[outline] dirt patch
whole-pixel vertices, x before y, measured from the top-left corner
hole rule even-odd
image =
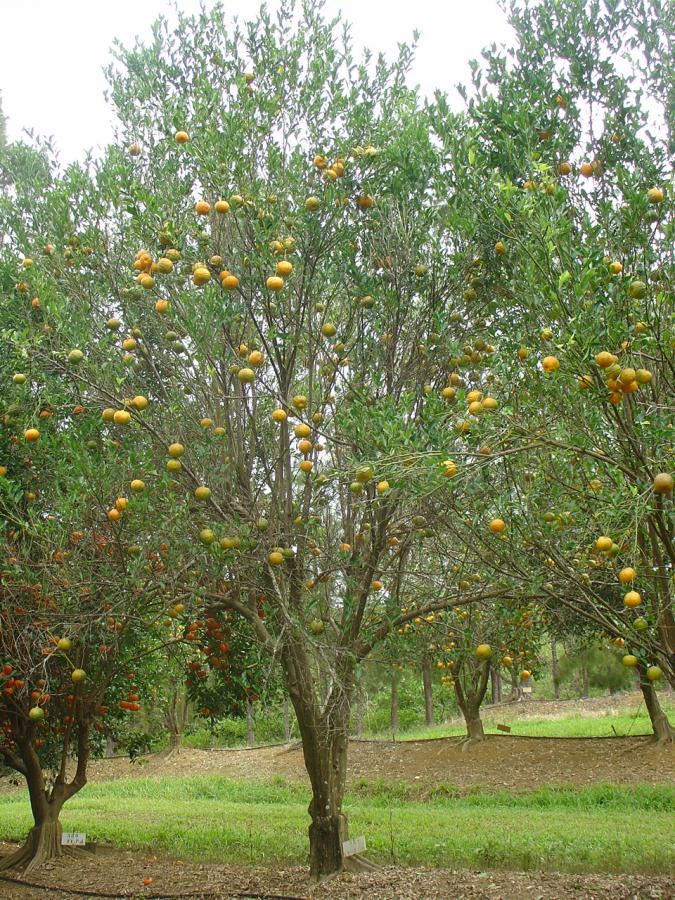
[[[49,897],[82,900],[94,898],[186,898],[211,900],[240,897],[280,897],[317,900],[347,900],[366,897],[370,900],[415,900],[422,898],[471,898],[475,900],[565,900],[572,898],[611,900],[662,900],[673,897],[673,883],[666,877],[623,875],[583,875],[550,873],[476,872],[448,870],[408,869],[387,866],[366,875],[343,875],[319,886],[308,884],[307,870],[301,867],[276,868],[194,864],[119,850],[107,849],[74,864],[67,860],[56,861],[31,878],[33,887],[0,880],[0,898],[6,900],[45,900]],[[56,886],[68,892],[55,891]]]
[[[589,785],[597,783],[634,784],[662,784],[675,782],[675,749],[654,745],[650,738],[576,739],[531,738],[494,735],[466,750],[458,738],[402,742],[371,742],[351,741],[349,748],[349,783],[366,780],[402,781],[414,787],[426,788],[443,783],[452,785],[463,792],[480,787],[518,791],[525,791],[549,785]],[[122,758],[93,761],[90,767],[90,781],[130,778],[216,774],[235,779],[265,779],[280,775],[307,781],[301,746],[271,747],[242,750],[207,751],[186,749],[168,758],[158,755],[133,762]]]

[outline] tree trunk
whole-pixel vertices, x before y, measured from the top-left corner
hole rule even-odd
[[[178,712],[178,691],[175,687],[171,695],[170,701],[165,713],[165,722],[169,736],[169,754],[180,751],[182,735]]]
[[[31,830],[24,844],[16,851],[0,860],[0,871],[17,867],[26,866],[24,874],[28,875],[44,863],[62,855],[61,839],[62,829],[59,818],[62,803],[56,805],[52,802],[48,804],[46,813],[40,816]]]
[[[334,690],[321,714],[315,706],[293,699],[303,744],[303,754],[312,789],[312,798],[308,809],[311,819],[309,830],[310,854],[310,878],[320,880],[341,871],[344,866],[343,850],[342,846],[348,835],[347,819],[342,810],[346,778],[350,698],[338,686]]]
[[[653,683],[648,680],[646,676],[646,669],[639,667],[640,681],[640,686],[650,718],[653,730],[655,740],[659,743],[669,743],[675,740],[675,729],[671,726],[668,718],[661,706]]]
[[[422,672],[425,708],[425,722],[427,726],[432,726],[434,722],[433,693],[432,688],[431,663],[429,657],[425,654],[422,659]]]
[[[114,757],[116,752],[116,742],[113,735],[110,731],[106,730],[105,735],[106,744],[105,749],[105,757],[110,758]]]
[[[458,670],[454,682],[454,686],[457,702],[465,721],[467,732],[467,744],[470,745],[485,740],[485,735],[480,715],[480,707],[486,691],[490,668],[487,662],[484,662],[477,681],[473,679],[466,691],[463,689]]]
[[[285,743],[289,743],[291,734],[290,727],[290,706],[288,696],[285,695],[283,702],[283,717],[284,739]]]
[[[560,682],[558,658],[556,641],[553,639],[550,644],[551,648],[551,667],[554,690],[554,696],[556,700],[560,700]]]
[[[511,670],[511,690],[510,701],[518,701],[522,700],[522,690],[516,675],[515,671]]]
[[[360,739],[363,737],[364,729],[364,699],[362,693],[359,693],[356,703],[355,718],[355,736]]]
[[[582,681],[582,699],[587,699],[590,697],[590,693],[589,674],[587,666],[583,665],[581,669]]]
[[[470,742],[479,742],[485,740],[485,735],[484,730],[480,716],[479,709],[474,709],[472,710],[468,710],[465,714],[465,721],[467,729],[467,735]]]
[[[491,695],[491,699],[493,704],[501,703],[502,698],[501,675],[497,666],[491,666],[490,671]]]
[[[247,735],[247,745],[252,746],[255,741],[253,710],[253,705],[248,697],[246,699],[246,713]]]
[[[399,715],[398,692],[398,686],[399,672],[395,668],[392,672],[391,681],[391,700],[390,721],[391,729],[394,734],[399,730]]]
[[[343,858],[343,842],[348,838],[348,824],[342,808],[346,780],[349,725],[354,683],[353,661],[346,656],[338,670],[329,695],[325,700],[320,700],[316,693],[312,671],[303,645],[297,641],[289,641],[282,651],[282,661],[302,740],[304,762],[311,784],[312,796],[309,806],[310,877],[317,882],[338,873],[345,868],[355,871],[375,868],[360,856]]]
[[[44,778],[37,755],[34,751],[21,752],[26,765],[25,776],[28,788],[34,824],[25,842],[19,849],[0,860],[0,871],[21,866],[26,866],[24,874],[29,874],[47,861],[62,855],[61,838],[62,830],[59,820],[61,810],[70,793],[64,785],[55,785],[51,792],[46,790]]]

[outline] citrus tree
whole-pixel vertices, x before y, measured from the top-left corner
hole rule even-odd
[[[465,218],[465,282],[456,314],[465,335],[454,356],[455,402],[466,403],[455,454],[469,455],[473,469],[458,478],[464,492],[444,498],[450,513],[444,521],[458,548],[480,557],[485,571],[544,608],[548,617],[578,618],[619,644],[625,666],[637,667],[656,735],[667,740],[672,733],[652,685],[665,673],[672,683],[674,658],[672,489],[673,407],[672,199],[669,193],[671,130],[667,35],[673,13],[659,4],[566,2],[529,7],[517,2],[509,4],[516,45],[506,52],[491,49],[474,67],[473,90],[465,92],[469,131],[461,138],[468,147],[447,215],[457,222],[459,206]],[[443,104],[438,102],[436,131],[453,160],[461,160],[456,136],[447,126]],[[486,341],[496,351],[485,358]]]
[[[0,152],[3,182],[9,187],[2,199],[3,258],[0,264],[0,482],[0,759],[26,779],[35,824],[24,847],[0,862],[2,868],[27,863],[30,870],[61,851],[59,815],[64,803],[85,785],[89,756],[101,750],[107,722],[139,713],[145,687],[136,681],[136,661],[166,643],[157,627],[173,590],[142,504],[133,502],[141,490],[121,476],[128,449],[101,428],[99,416],[91,417],[86,396],[37,349],[52,340],[51,319],[59,319],[59,301],[49,281],[37,274],[40,265],[24,252],[34,241],[30,217],[50,188],[53,193],[43,207],[53,238],[72,251],[71,233],[63,202],[66,184],[51,176],[48,151],[11,144]],[[122,541],[119,524],[124,517],[134,518]],[[76,365],[80,354],[71,352],[69,365]]]
[[[467,593],[447,583],[423,545],[443,543],[430,517],[419,512],[426,493],[445,489],[448,406],[439,389],[447,381],[450,297],[456,285],[446,275],[447,240],[440,210],[446,194],[444,159],[430,138],[430,116],[405,83],[411,52],[403,46],[397,61],[353,61],[348,36],[322,19],[319,3],[282,4],[275,21],[265,11],[244,26],[226,27],[220,7],[193,19],[181,18],[175,33],[158,21],[151,47],[117,48],[108,91],[120,121],[118,144],[88,170],[70,170],[35,208],[22,198],[26,253],[41,250],[34,276],[50,295],[45,329],[23,334],[18,342],[84,397],[89,426],[129,451],[114,471],[131,485],[161,550],[159,581],[168,573],[192,599],[191,622],[245,623],[269,661],[280,664],[300,729],[311,787],[310,868],[316,878],[342,868],[346,821],[342,810],[350,708],[359,664],[390,633],[415,617],[491,595],[489,584],[477,584]],[[146,550],[130,516],[113,524],[118,541]],[[67,241],[47,234],[60,215],[73,230]],[[402,599],[414,586],[415,605],[401,613]]]

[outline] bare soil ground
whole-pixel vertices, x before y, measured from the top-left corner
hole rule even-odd
[[[424,790],[443,782],[466,792],[479,787],[517,791],[525,791],[548,785],[587,785],[606,782],[618,784],[672,783],[675,779],[675,752],[672,747],[657,747],[648,737],[555,739],[490,735],[485,742],[466,748],[458,737],[421,741],[350,741],[348,781],[373,780],[401,781]],[[278,774],[306,781],[301,745],[295,744],[288,747],[281,746],[234,750],[185,750],[168,758],[159,754],[134,762],[121,758],[94,761],[90,768],[90,780],[173,775],[218,774],[231,778],[264,779]]]
[[[0,879],[0,899],[5,900],[44,900],[51,897],[67,900],[90,900],[94,898],[189,898],[193,900],[231,900],[236,897],[289,898],[296,900],[354,900],[361,897],[370,900],[433,900],[461,898],[480,900],[565,900],[572,897],[587,900],[663,900],[674,897],[674,882],[665,877],[622,875],[582,875],[551,873],[479,872],[445,870],[409,869],[388,866],[367,874],[341,876],[320,885],[308,883],[306,869],[299,867],[280,869],[195,864],[105,848],[74,865],[68,860],[60,860],[47,866],[31,878],[31,887]]]
[[[442,783],[451,785],[463,792],[480,787],[518,791],[525,791],[548,785],[563,785],[673,783],[675,779],[675,751],[670,747],[656,747],[648,738],[582,739],[560,739],[489,736],[485,742],[465,749],[456,738],[414,742],[349,742],[349,784],[365,779],[369,781],[380,779],[405,782],[413,787],[430,788]],[[90,781],[140,777],[218,774],[232,778],[263,779],[278,775],[307,780],[301,746],[269,747],[246,750],[207,751],[186,749],[168,759],[158,755],[135,762],[120,758],[97,761],[91,764]]]

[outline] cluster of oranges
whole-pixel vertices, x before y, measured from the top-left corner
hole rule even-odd
[[[649,370],[643,368],[621,367],[616,356],[608,351],[600,351],[595,358],[596,364],[602,371],[606,386],[609,392],[609,402],[615,405],[619,404],[624,394],[630,394],[636,392],[640,386],[649,384],[653,376]],[[594,382],[592,376],[587,374],[582,376],[579,380],[579,388],[583,390],[590,388]]]

